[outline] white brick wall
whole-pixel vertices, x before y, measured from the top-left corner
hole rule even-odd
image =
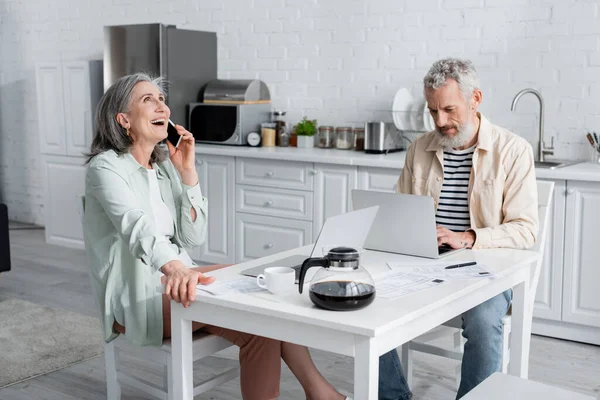
[[[524,97],[516,113],[510,113],[510,103],[516,92],[525,87],[541,89],[546,102],[546,136],[555,136],[557,157],[582,158],[588,154],[583,133],[587,130],[600,131],[600,23],[598,0],[189,0],[156,1],[134,0],[77,1],[73,0],[3,0],[0,4],[0,200],[9,204],[10,217],[18,220],[43,224],[43,198],[35,91],[34,64],[41,61],[95,59],[102,57],[102,26],[109,24],[164,22],[185,28],[216,31],[219,39],[219,76],[223,78],[258,77],[268,82],[274,97],[274,107],[286,109],[292,123],[306,115],[324,124],[358,124],[370,119],[390,118],[388,111],[395,91],[401,87],[409,87],[416,96],[421,92],[421,79],[433,60],[446,56],[458,56],[472,59],[480,71],[484,100],[481,109],[495,122],[519,133],[535,144],[537,128],[537,105],[533,97]]]

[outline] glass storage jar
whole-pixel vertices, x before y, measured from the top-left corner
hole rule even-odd
[[[335,144],[334,141],[334,128],[331,126],[319,126],[318,131],[317,141],[318,147],[323,148],[333,148]]]
[[[352,149],[354,140],[353,135],[353,131],[351,127],[337,127],[335,131],[336,131],[336,138],[335,147],[338,149],[345,149],[343,150]]]
[[[277,145],[281,147],[289,147],[289,135],[287,131],[286,126],[285,116],[286,112],[277,110],[273,112],[274,119],[276,135]]]
[[[294,125],[292,129],[292,131],[290,135],[290,147],[297,147],[297,141],[296,126]]]
[[[261,123],[261,143],[262,147],[274,147],[276,143],[276,128],[275,123]]]
[[[358,128],[354,128],[354,149],[357,151],[364,151],[365,134],[365,130],[363,126]]]

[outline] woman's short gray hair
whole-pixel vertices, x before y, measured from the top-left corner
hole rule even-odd
[[[468,60],[464,60],[452,58],[437,60],[432,66],[424,78],[424,88],[437,89],[445,85],[447,79],[451,78],[457,81],[458,85],[466,100],[469,100],[474,90],[479,88],[479,82],[476,70],[472,62]]]
[[[120,113],[128,112],[131,104],[132,93],[136,85],[141,82],[149,82],[153,84],[165,95],[166,81],[161,77],[153,77],[144,73],[137,73],[119,78],[104,94],[99,101],[96,111],[95,118],[96,128],[95,133],[87,159],[86,163],[89,163],[93,157],[107,150],[113,150],[118,154],[123,154],[128,152],[133,142],[130,136],[127,135],[127,130],[120,125],[115,117]],[[149,161],[152,163],[163,161],[166,156],[165,151],[157,145],[154,150]]]

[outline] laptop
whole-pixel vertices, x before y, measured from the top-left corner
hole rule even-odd
[[[362,209],[327,218],[309,255],[294,255],[269,263],[243,270],[240,274],[248,276],[255,277],[263,273],[266,268],[275,266],[282,267],[292,267],[296,272],[296,283],[298,283],[299,274],[303,263],[307,258],[316,257],[324,257],[323,248],[326,246],[336,246],[341,245],[351,247],[364,247],[365,241],[372,225],[375,220],[379,207],[377,206],[363,207]],[[306,279],[310,280],[308,274]],[[316,273],[316,268],[312,270]]]
[[[366,249],[431,258],[438,258],[453,254],[464,249],[453,249],[448,246],[437,247],[437,239],[434,202],[432,197],[384,192],[361,190],[352,190],[351,195],[354,210],[379,205],[380,208],[365,243]]]

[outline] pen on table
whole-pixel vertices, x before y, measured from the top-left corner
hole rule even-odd
[[[596,146],[597,150],[599,150],[600,152],[600,142],[596,133],[594,131],[593,134],[596,142]]]
[[[468,263],[464,263],[452,265],[445,267],[445,269],[452,269],[464,267],[469,266],[476,265],[476,262],[466,262]]]

